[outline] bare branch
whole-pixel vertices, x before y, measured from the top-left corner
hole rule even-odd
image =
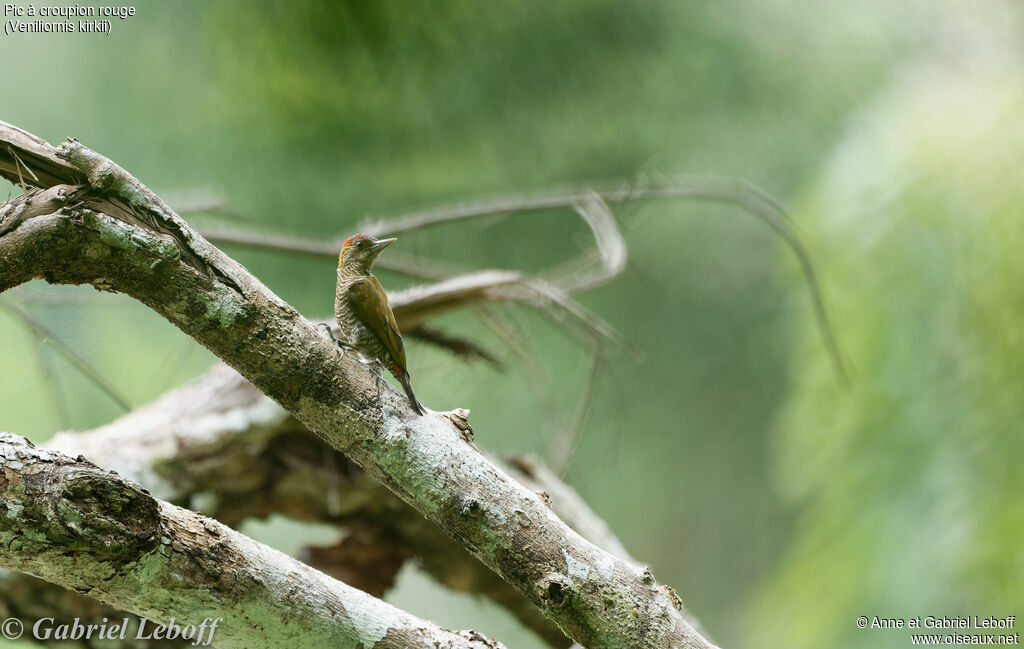
[[[533,356],[529,353],[528,346],[523,336],[515,330],[488,306],[484,305],[478,305],[475,310],[479,319],[506,345],[519,360],[544,386],[550,386],[551,378]]]
[[[594,199],[614,204],[647,200],[678,199],[706,200],[735,205],[763,222],[782,238],[796,258],[808,287],[815,317],[825,346],[839,381],[846,387],[849,383],[845,363],[830,320],[816,272],[808,252],[790,222],[784,208],[769,194],[742,179],[707,175],[667,175],[654,179],[642,177],[635,180],[591,181],[577,185],[557,187],[532,193],[501,195],[432,208],[395,217],[373,219],[360,227],[369,234],[396,234],[458,221],[489,216],[519,214],[558,208],[572,208],[583,217],[594,236],[605,269],[623,267],[618,258],[621,248],[601,243],[613,242],[607,220],[596,218],[602,216],[600,209],[594,209]],[[607,272],[581,280],[576,273],[563,270],[552,275],[550,281],[568,294],[595,286],[615,276]],[[315,244],[295,239],[274,247],[285,250],[294,243],[294,251],[315,253],[333,257],[340,246],[340,240]],[[244,233],[236,236],[222,230],[214,233],[216,240],[246,243]],[[416,264],[405,267],[416,277]],[[592,263],[592,259],[584,255],[582,264]]]
[[[6,487],[0,495],[0,562],[3,566],[32,574],[162,624],[176,618],[181,626],[219,618],[215,636],[218,647],[271,648],[290,646],[335,648],[372,646],[399,649],[433,643],[454,649],[482,649],[502,646],[471,632],[452,632],[415,617],[318,572],[215,521],[156,499],[139,487],[85,461],[34,448],[26,439],[0,432],[0,478]]]
[[[502,301],[526,303],[542,309],[556,320],[567,314],[592,336],[608,340],[628,350],[635,357],[640,357],[637,348],[607,323],[572,299],[560,288],[545,280],[514,271],[480,271],[453,276],[454,269],[441,265],[436,262],[389,252],[389,258],[378,260],[377,265],[425,279],[440,279],[437,283],[414,286],[389,297],[401,331],[415,337],[426,320],[442,313],[489,301]],[[336,258],[341,243],[325,243],[297,238],[235,231],[223,229],[207,230],[203,233],[216,241],[266,249]],[[436,336],[420,336],[432,343],[441,339]]]
[[[300,520],[337,525],[351,532],[339,549],[311,550],[306,556],[312,565],[374,594],[383,592],[394,573],[396,557],[415,558],[422,570],[453,590],[486,596],[505,608],[554,647],[565,647],[566,636],[543,616],[538,609],[436,527],[316,437],[234,371],[219,364],[201,377],[110,423],[93,431],[60,433],[47,442],[44,448],[68,454],[82,454],[100,466],[135,480],[162,499],[180,503],[205,502],[204,512],[233,527],[246,519],[278,513]],[[632,562],[616,537],[573,490],[535,458],[519,458],[500,465],[532,491],[549,493],[552,510],[585,538],[615,555]],[[384,556],[374,565],[352,563],[368,552],[352,548],[353,538],[360,546],[374,545]]]
[[[594,237],[596,246],[596,254],[585,255],[580,259],[572,260],[563,268],[550,273],[553,283],[569,294],[591,289],[609,281],[622,273],[626,266],[628,254],[628,249],[614,217],[599,194],[592,192],[572,206],[589,227]]]
[[[317,240],[271,233],[261,233],[248,230],[244,231],[222,226],[200,228],[200,233],[214,243],[239,245],[251,248],[337,260],[344,239]],[[455,265],[426,259],[397,251],[389,251],[388,256],[380,258],[375,262],[376,266],[421,279],[439,280],[467,271]]]
[[[594,339],[610,341],[637,356],[642,355],[637,347],[602,319],[587,310],[556,286],[539,278],[533,278],[515,271],[481,271],[476,273],[454,277],[434,284],[414,286],[395,293],[389,297],[402,330],[418,328],[427,320],[447,311],[488,302],[516,302],[529,304],[545,310],[557,322],[565,321],[565,316],[581,330]]]
[[[640,563],[632,557],[604,520],[595,513],[581,496],[570,486],[561,480],[558,475],[537,458],[533,456],[511,456],[506,460],[513,475],[523,484],[532,490],[548,494],[555,512],[571,527],[585,537],[622,560],[643,567]],[[685,609],[680,601],[682,613],[689,623],[704,637],[710,637],[701,625],[699,620]]]
[[[482,346],[467,339],[449,335],[438,329],[422,325],[416,328],[406,331],[406,335],[447,349],[459,358],[484,360],[491,364],[494,368],[499,370],[503,369],[503,365],[497,357]]]
[[[203,239],[147,188],[118,165],[73,141],[52,152],[88,178],[88,186],[71,194],[56,188],[11,199],[17,203],[71,196],[58,211],[28,219],[0,237],[0,291],[41,276],[53,283],[84,283],[133,295],[210,349],[298,419],[456,539],[521,592],[580,643],[589,647],[713,647],[682,618],[677,596],[656,584],[649,572],[641,571],[583,539],[553,514],[545,502],[482,457],[467,440],[468,423],[456,412],[415,417],[404,396],[382,384],[349,354],[342,357],[336,345],[238,264]],[[0,142],[10,140],[10,133],[0,125]]]
[[[29,184],[40,187],[48,187],[60,184],[78,184],[83,179],[80,173],[73,166],[57,157],[53,147],[43,140],[14,126],[0,122],[4,132],[3,139],[5,146],[0,148],[0,175],[17,184],[26,184],[21,169],[31,169],[31,180]]]

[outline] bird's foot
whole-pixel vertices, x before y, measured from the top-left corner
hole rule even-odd
[[[335,339],[336,344],[341,351],[341,357],[339,358],[344,358],[345,354],[351,351],[355,351],[354,347],[340,340]]]
[[[332,327],[327,323],[321,322],[317,324],[317,329],[323,329],[327,334],[330,339],[336,342],[339,340],[333,335]]]
[[[341,351],[341,357],[343,358],[346,352],[355,350],[354,348],[346,342],[334,336],[332,327],[326,323],[318,323],[317,328],[323,328],[326,332],[328,336],[336,345]]]

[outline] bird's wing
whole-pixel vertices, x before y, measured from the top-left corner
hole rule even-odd
[[[348,293],[348,302],[354,313],[364,326],[375,334],[389,353],[391,357],[402,369],[406,371],[406,360],[403,342],[392,310],[388,302],[387,297],[379,281],[372,275],[351,284]]]

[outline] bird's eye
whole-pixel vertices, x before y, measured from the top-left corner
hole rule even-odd
[[[364,247],[364,241],[361,240],[356,243],[356,246],[360,248]]]

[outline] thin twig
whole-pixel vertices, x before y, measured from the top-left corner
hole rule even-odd
[[[455,276],[449,274],[452,268],[435,268],[435,262],[413,257],[392,254],[386,259],[379,259],[377,265],[424,278],[445,280],[436,285],[413,287],[401,292],[401,299],[411,304],[393,304],[398,317],[400,309],[416,310],[416,300],[432,304],[429,308],[431,314],[452,308],[456,305],[481,299],[524,301],[532,302],[541,307],[551,304],[570,315],[593,335],[610,339],[637,357],[641,356],[638,348],[605,322],[573,300],[560,287],[539,278],[528,278],[517,272],[483,271]],[[263,249],[299,254],[336,258],[340,244],[326,243],[301,238],[276,236],[223,229],[207,230],[202,234],[215,243],[230,243]],[[522,290],[513,292],[506,289],[514,285]]]
[[[585,198],[573,204],[572,208],[588,226],[594,238],[596,249],[592,254],[588,254],[566,263],[562,268],[547,274],[551,281],[569,294],[594,288],[609,281],[622,273],[626,266],[628,257],[628,248],[615,219],[607,205],[598,194],[591,192]]]
[[[13,159],[15,163],[15,168],[17,172],[19,184],[21,185],[23,192],[28,193],[28,188],[24,180],[21,170],[24,166],[20,159],[10,146],[9,143],[6,148]]]
[[[585,384],[578,400],[571,419],[552,443],[549,451],[551,468],[559,477],[564,477],[566,470],[580,440],[584,425],[592,404],[596,385],[604,357],[604,350],[598,344],[593,351],[590,361],[590,366]]]
[[[551,383],[551,378],[536,360],[533,355],[529,353],[528,344],[522,336],[496,314],[494,310],[481,304],[475,309],[477,316],[509,349],[519,360],[545,387],[549,387]]]
[[[620,180],[589,181],[584,183],[560,186],[529,193],[496,195],[417,211],[390,218],[378,218],[364,223],[360,228],[366,233],[376,236],[382,234],[396,234],[461,220],[499,214],[509,214],[559,208],[569,208],[590,199],[594,194],[607,203],[620,203],[648,199],[671,198],[689,198],[713,200],[732,203],[746,208],[752,200],[764,202],[785,219],[785,211],[778,201],[762,190],[742,179],[724,176],[679,174],[654,181],[642,177],[634,181]],[[756,215],[773,224],[777,216],[764,214],[759,211]]]
[[[637,361],[644,359],[644,353],[640,348],[605,321],[592,313],[554,284],[538,278],[523,278],[523,284],[542,298],[559,307],[555,314],[564,313],[571,315],[596,340],[606,339],[626,350]]]
[[[790,222],[783,206],[769,194],[744,180],[730,177],[706,175],[675,175],[652,179],[643,177],[633,181],[599,181],[559,187],[533,193],[494,196],[422,210],[391,218],[377,218],[359,227],[368,234],[396,234],[472,218],[589,205],[589,210],[577,211],[593,231],[601,253],[600,238],[602,234],[585,215],[598,215],[601,211],[593,209],[595,196],[605,203],[618,203],[654,199],[687,199],[708,200],[735,205],[767,224],[789,247],[796,257],[809,291],[816,322],[838,378],[845,387],[849,385],[848,373],[828,313],[814,266],[806,249]],[[335,257],[340,246],[338,241],[322,242],[305,239],[251,236],[226,230],[207,233],[215,241],[230,242],[279,250]],[[549,279],[558,287],[570,293],[590,287],[611,277],[598,275],[589,282],[575,283],[557,275]],[[395,270],[416,271],[415,267]]]
[[[403,329],[418,327],[427,319],[443,312],[468,305],[484,302],[520,302],[530,304],[546,311],[555,322],[561,322],[566,315],[585,332],[594,338],[605,339],[625,349],[639,359],[643,354],[635,345],[602,319],[589,311],[557,287],[544,280],[513,271],[479,271],[428,285],[418,285],[394,293],[390,297],[395,314]]]
[[[299,254],[305,256],[313,256],[337,259],[341,246],[335,246],[334,240],[328,241],[288,236],[277,234],[264,234],[225,228],[201,228],[200,232],[210,241],[216,243],[224,243],[241,245],[252,248]]]
[[[456,356],[468,360],[477,359],[489,362],[495,369],[504,370],[504,365],[496,356],[478,344],[468,339],[449,335],[433,327],[421,326],[405,332],[406,335],[444,348]]]
[[[0,300],[0,307],[20,320],[33,334],[50,342],[57,351],[63,356],[87,379],[106,394],[126,411],[130,411],[132,407],[130,400],[126,397],[93,366],[62,341],[42,323],[29,313],[11,304],[5,300]]]
[[[37,341],[38,347],[35,360],[39,368],[40,374],[49,389],[50,399],[52,403],[57,426],[60,429],[65,429],[71,426],[71,420],[67,403],[63,390],[55,373],[45,353],[44,346],[48,339],[39,335],[37,331],[30,329],[30,336]]]
[[[192,214],[209,214],[232,221],[241,222],[251,222],[247,216],[239,213],[229,207],[229,201],[220,193],[209,187],[199,187],[194,189],[175,192],[169,192],[165,194],[167,201],[179,215]]]
[[[297,237],[241,231],[225,227],[198,228],[202,235],[213,243],[239,245],[251,248],[337,260],[343,240],[319,240]],[[376,266],[397,272],[420,279],[439,280],[471,270],[448,263],[389,250],[387,256],[379,258],[376,262]]]
[[[844,361],[830,321],[816,273],[808,252],[794,230],[782,205],[768,193],[742,179],[709,175],[674,175],[655,181],[640,179],[634,182],[618,181],[595,182],[552,189],[530,194],[505,195],[424,210],[391,219],[380,219],[362,228],[372,234],[394,234],[470,218],[496,214],[525,212],[580,205],[595,195],[608,204],[648,199],[689,198],[729,203],[740,207],[765,223],[782,238],[796,256],[808,287],[818,327],[838,378],[844,386],[850,385]]]

